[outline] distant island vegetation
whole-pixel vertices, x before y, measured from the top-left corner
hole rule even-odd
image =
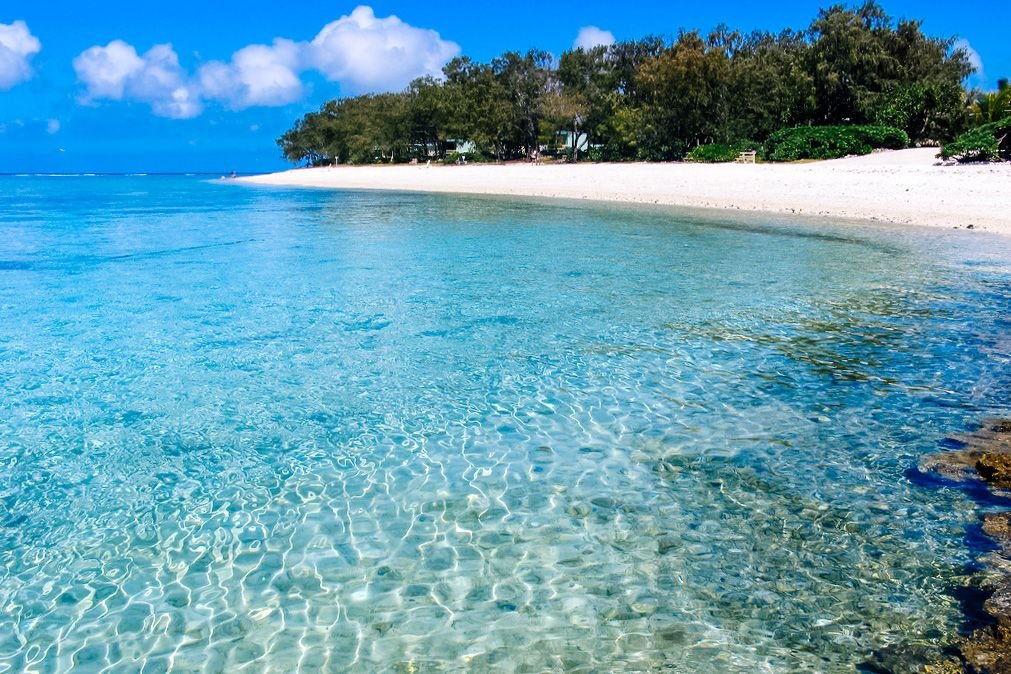
[[[571,161],[731,161],[747,150],[768,161],[829,158],[914,145],[943,145],[942,156],[963,161],[1011,160],[1011,89],[1003,79],[995,92],[968,91],[964,84],[974,68],[954,37],[925,36],[918,20],[894,20],[874,1],[854,7],[836,5],[822,10],[806,30],[742,33],[722,25],[707,35],[683,29],[673,40],[655,36],[587,49],[573,49],[556,58],[546,51],[507,52],[485,64],[460,56],[444,66],[442,78],[417,78],[403,92],[370,94],[327,101],[318,111],[307,114],[277,140],[284,157],[308,165],[481,161],[537,158],[544,154]]]

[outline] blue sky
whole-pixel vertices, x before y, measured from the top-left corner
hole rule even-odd
[[[804,28],[826,2],[789,0],[773,4],[748,1],[702,2],[570,1],[525,4],[462,2],[374,2],[356,11],[356,2],[314,1],[279,3],[275,0],[178,0],[162,3],[62,0],[4,0],[0,5],[0,172],[262,171],[285,168],[273,140],[299,116],[338,94],[396,88],[416,74],[437,71],[442,62],[458,52],[484,61],[504,51],[541,47],[557,54],[572,46],[584,27],[595,26],[619,39],[674,33],[681,27],[707,30],[722,22],[739,29]],[[992,88],[998,77],[1011,76],[1011,3],[884,0],[882,4],[892,16],[922,19],[927,34],[965,38],[978,55],[984,69],[979,84]],[[395,57],[389,45],[403,46],[409,57]]]

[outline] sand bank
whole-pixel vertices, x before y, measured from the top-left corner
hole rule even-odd
[[[868,156],[799,164],[612,164],[540,165],[522,164],[450,166],[402,165],[299,169],[273,174],[241,178],[241,182],[264,185],[526,196],[643,203],[863,219],[902,224],[944,227],[971,227],[1011,236],[1011,164],[968,166],[937,166],[936,149],[923,148],[873,154]]]

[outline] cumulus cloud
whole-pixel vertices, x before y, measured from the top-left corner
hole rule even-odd
[[[615,38],[612,32],[591,25],[582,27],[573,43],[573,48],[588,50],[598,46],[608,46],[615,43]]]
[[[235,52],[228,61],[210,61],[199,66],[193,76],[186,75],[170,45],[158,45],[140,56],[134,47],[120,40],[88,49],[75,59],[74,66],[80,82],[85,85],[84,102],[131,99],[147,102],[156,114],[168,117],[185,118],[199,115],[206,101],[215,101],[232,109],[285,105],[301,99],[305,89],[301,76],[305,71],[316,70],[330,81],[339,82],[345,93],[400,89],[416,77],[438,74],[442,66],[461,51],[457,44],[442,39],[437,32],[412,26],[393,16],[378,19],[370,7],[360,5],[350,14],[328,24],[310,41],[294,41],[278,37],[269,45],[249,45]]]
[[[157,115],[180,119],[191,118],[201,114],[203,107],[199,93],[193,83],[180,66],[177,54],[169,44],[156,45],[140,56],[133,46],[120,40],[115,40],[104,46],[93,46],[74,59],[73,65],[79,81],[86,86],[83,102],[91,103],[101,100],[122,100],[127,98],[148,103]]]
[[[29,79],[33,75],[30,63],[31,58],[41,50],[41,43],[31,32],[24,21],[15,21],[10,24],[0,24],[0,91],[9,89],[16,85]]]
[[[202,93],[208,98],[221,101],[235,108],[284,105],[298,100],[303,94],[303,85],[298,74],[301,69],[303,47],[297,43],[283,39],[275,39],[272,45],[250,45],[236,52],[228,63],[213,61],[201,67],[199,71],[199,81]]]
[[[975,77],[982,82],[985,78],[982,59],[978,52],[973,48],[968,40],[963,39],[959,39],[954,42],[953,47],[956,50],[961,50],[965,52],[970,65],[975,69]]]
[[[47,123],[47,134],[53,135],[59,132],[61,128],[61,124],[59,120],[55,119],[50,119]]]
[[[363,91],[401,88],[418,76],[438,74],[445,63],[460,53],[459,44],[443,40],[437,31],[413,27],[394,16],[378,19],[370,7],[360,5],[352,13],[326,25],[308,46],[309,64],[331,81],[338,81],[348,89]]]

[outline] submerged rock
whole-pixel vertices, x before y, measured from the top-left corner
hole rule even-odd
[[[991,513],[985,516],[982,528],[985,533],[999,543],[1002,548],[1007,547],[1011,547],[1011,512],[1002,512],[998,513]]]
[[[931,473],[956,482],[962,482],[980,478],[976,470],[976,464],[981,456],[980,452],[966,451],[950,451],[924,456],[919,463],[918,468],[922,473]]]
[[[1011,453],[1011,419],[997,418],[992,418],[984,421],[981,428],[973,432],[952,436],[954,440],[964,444],[966,449],[987,452]]]
[[[895,665],[913,666],[913,671],[935,673],[962,672],[974,674],[1011,674],[1011,511],[985,515],[982,530],[998,544],[999,549],[983,558],[991,575],[982,586],[994,589],[982,607],[997,623],[977,630],[957,642],[958,658],[945,657],[928,664],[908,653],[891,652],[879,657],[873,666],[883,665],[882,671],[903,671]],[[920,461],[919,470],[957,481],[982,480],[994,489],[1011,490],[1011,419],[988,419],[978,431],[951,437],[961,447],[957,450],[930,455]]]
[[[1003,489],[1011,488],[1011,454],[991,452],[986,452],[981,455],[975,466],[977,473],[992,486]]]
[[[965,670],[959,658],[953,655],[945,655],[940,648],[933,646],[906,644],[897,644],[876,651],[870,661],[863,664],[862,669],[877,674],[962,674]]]
[[[951,480],[962,481],[979,478],[998,488],[1011,490],[1011,419],[988,419],[979,430],[969,433],[954,435],[950,439],[962,445],[959,450],[928,455],[919,462],[919,469],[923,472],[936,474]]]
[[[1000,625],[1011,628],[1011,577],[1005,577],[997,586],[994,592],[984,603],[984,608],[986,612],[996,619]]]
[[[1011,630],[999,624],[978,630],[963,640],[960,646],[965,663],[964,671],[982,674],[1011,674]]]

